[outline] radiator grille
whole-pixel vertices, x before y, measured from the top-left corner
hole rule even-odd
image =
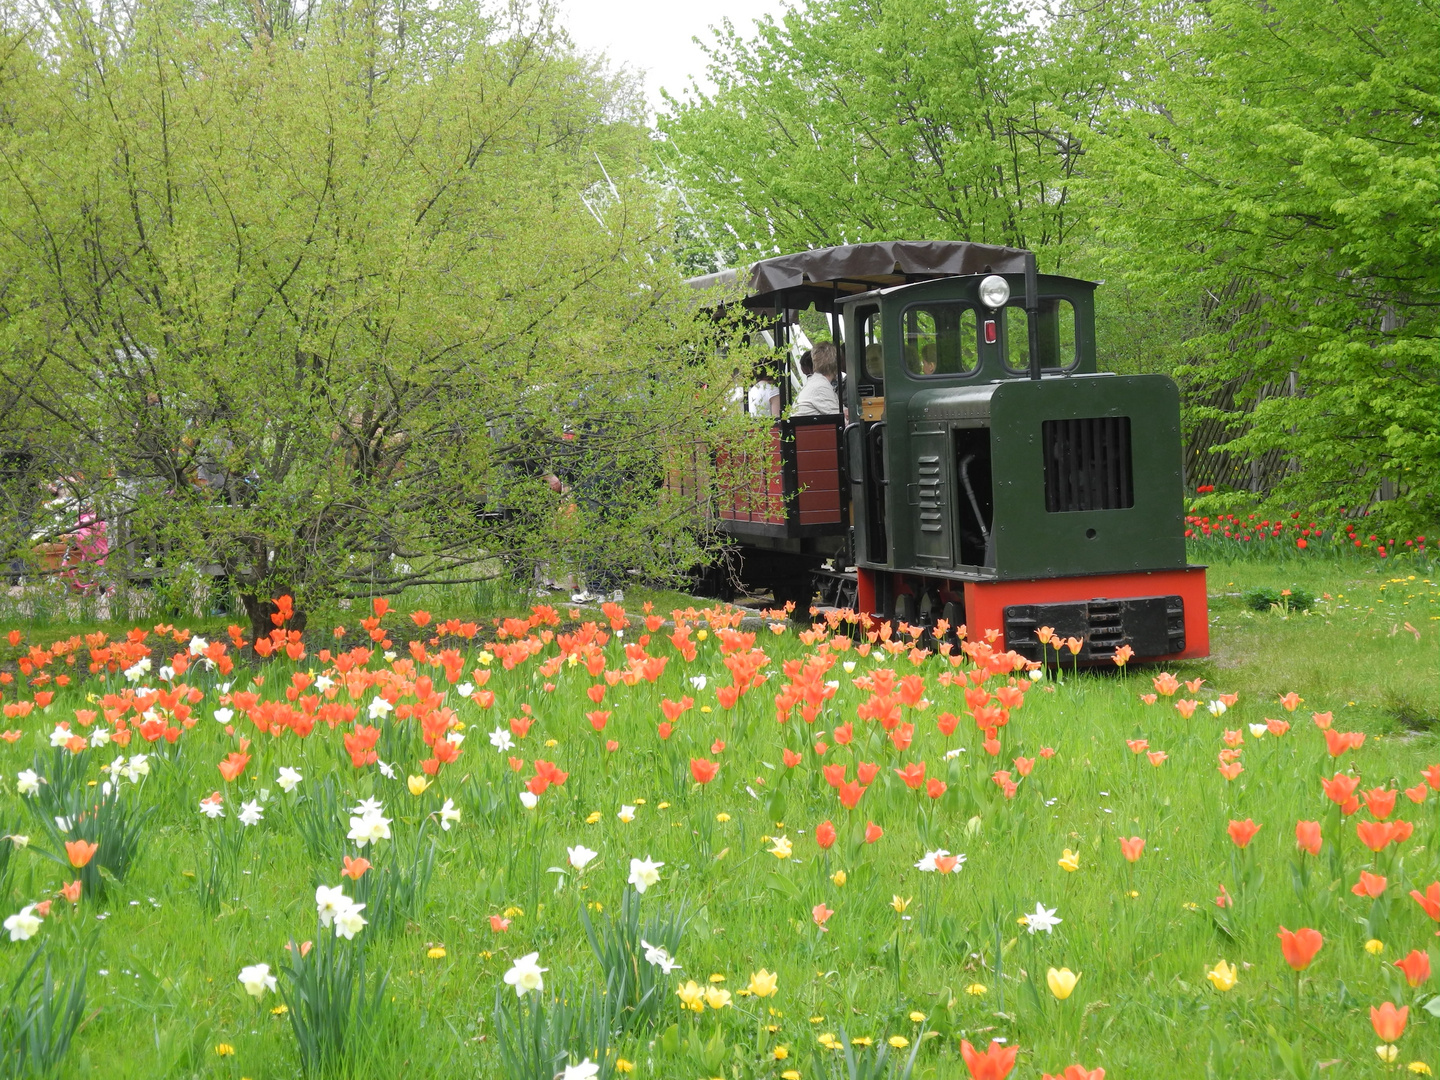
[[[943,517],[941,509],[941,474],[939,457],[934,455],[919,455],[918,460],[919,526],[922,532],[943,533]]]
[[[1095,417],[1066,420],[1046,420],[1042,425],[1046,511],[1057,512],[1124,509],[1134,506],[1130,421],[1129,417]]]

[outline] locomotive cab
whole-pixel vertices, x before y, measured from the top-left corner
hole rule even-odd
[[[813,428],[790,430],[796,420],[776,421],[773,479],[762,495],[763,521],[722,501],[717,514],[746,561],[807,605],[814,574],[851,581],[850,601],[864,614],[932,627],[965,625],[971,638],[995,630],[1004,646],[1032,660],[1057,659],[1043,627],[1080,643],[1075,663],[1109,663],[1123,647],[1138,659],[1162,660],[1208,654],[1208,625],[1204,568],[1187,566],[1184,543],[1182,452],[1178,387],[1165,375],[1120,376],[1096,370],[1094,282],[1037,273],[1032,252],[960,242],[885,242],[831,248],[785,256],[691,282],[704,292],[745,279],[744,307],[775,322],[778,342],[806,304],[828,314],[842,360],[840,393],[845,416],[806,420]]]

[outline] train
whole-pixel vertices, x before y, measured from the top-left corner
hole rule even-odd
[[[1002,647],[1034,661],[1055,660],[1054,640],[1080,642],[1064,662],[1088,665],[1201,657],[1209,653],[1205,567],[1187,563],[1179,389],[1166,375],[1116,375],[1096,368],[1095,281],[1040,273],[1032,251],[959,241],[890,241],[828,247],[761,260],[748,267],[692,278],[689,284],[716,310],[742,305],[745,318],[772,348],[782,416],[755,418],[771,426],[763,461],[720,488],[708,511],[727,542],[729,578],[807,616],[815,599],[887,621],[936,630],[964,626],[972,639],[987,633]],[[790,416],[800,377],[794,366],[807,319],[815,336],[818,318],[839,351],[839,414]]]

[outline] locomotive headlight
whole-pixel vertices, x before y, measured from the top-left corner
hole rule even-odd
[[[979,296],[983,303],[991,309],[998,309],[1004,306],[1010,297],[1010,287],[1007,281],[1001,275],[991,275],[983,279],[979,287]]]

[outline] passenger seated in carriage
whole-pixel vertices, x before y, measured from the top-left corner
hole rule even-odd
[[[792,416],[813,416],[836,415],[841,414],[841,406],[834,384],[838,369],[837,347],[831,342],[821,342],[812,349],[813,372],[807,377],[795,399],[791,411]]]

